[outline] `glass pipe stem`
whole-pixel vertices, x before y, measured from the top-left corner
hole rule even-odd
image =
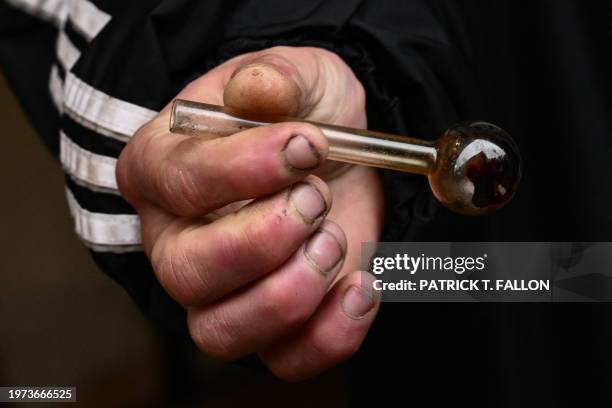
[[[425,175],[429,174],[436,164],[437,150],[433,142],[395,135],[327,124],[280,116],[247,114],[225,107],[177,99],[173,104],[170,121],[170,131],[183,134],[196,135],[201,137],[212,138],[227,136],[247,129],[272,123],[293,121],[310,123],[318,127],[329,140],[329,148],[328,159],[344,162]]]

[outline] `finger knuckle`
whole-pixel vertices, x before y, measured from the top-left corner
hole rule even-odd
[[[223,328],[224,320],[218,313],[210,312],[200,313],[188,315],[188,326],[190,335],[198,349],[210,357],[218,360],[229,361],[236,357],[233,351]]]
[[[332,363],[337,363],[346,360],[357,352],[361,344],[362,336],[358,333],[347,327],[337,329],[335,338],[330,341],[323,342],[321,338],[314,337],[312,341],[313,346],[324,359]]]
[[[268,48],[259,52],[255,54],[255,60],[263,59],[270,60],[280,61],[281,62],[286,63],[287,59],[284,56],[289,47],[283,46],[275,46]]]
[[[347,64],[344,59],[334,52],[329,50],[320,48],[315,48],[315,55],[318,59],[320,64],[323,64],[332,70],[339,74],[342,74],[342,76],[346,76],[346,74],[352,75],[352,70]]]
[[[274,284],[271,284],[263,301],[263,314],[275,321],[281,326],[288,329],[296,327],[305,322],[310,316],[312,312],[312,306],[305,295],[299,289],[298,285],[291,284],[286,282],[278,282]]]
[[[321,48],[317,48],[317,50],[321,58],[325,59],[334,64],[338,66],[344,67],[348,67],[344,60],[337,54],[336,53],[326,49]]]
[[[204,206],[206,202],[206,198],[196,180],[195,170],[191,164],[175,159],[172,155],[164,161],[160,167],[160,173],[158,189],[170,208],[179,215],[191,215]]]
[[[201,303],[206,298],[209,291],[209,285],[205,279],[206,273],[204,265],[195,261],[197,257],[191,248],[190,238],[186,236],[187,232],[182,232],[171,239],[161,238],[157,241],[153,248],[151,256],[151,262],[160,283],[165,289],[176,301],[185,306],[190,306]]]

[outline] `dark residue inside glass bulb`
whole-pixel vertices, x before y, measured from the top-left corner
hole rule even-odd
[[[465,166],[465,176],[474,184],[474,192],[472,198],[473,205],[482,208],[501,203],[508,199],[512,189],[517,180],[514,181],[513,172],[509,170],[508,165],[503,158],[496,157],[490,160],[483,151],[468,160]]]

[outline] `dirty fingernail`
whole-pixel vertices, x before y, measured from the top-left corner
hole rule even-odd
[[[327,205],[321,193],[313,186],[307,183],[299,183],[293,190],[291,194],[291,201],[297,211],[302,217],[306,223],[312,223],[325,212]]]
[[[314,145],[305,137],[301,135],[296,135],[291,138],[287,144],[284,150],[285,157],[289,165],[294,168],[300,170],[312,169],[319,165],[321,158],[319,153]]]
[[[343,257],[343,249],[337,239],[330,232],[321,229],[311,238],[305,248],[305,254],[308,261],[320,272],[325,275],[331,272]]]
[[[362,319],[369,311],[373,309],[376,303],[374,295],[366,287],[355,285],[351,285],[346,290],[342,299],[342,309],[347,316],[352,319]]]

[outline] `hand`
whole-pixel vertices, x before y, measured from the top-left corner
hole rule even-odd
[[[382,191],[375,171],[366,167],[341,165],[325,161],[329,143],[317,127],[302,123],[283,123],[247,130],[225,138],[210,140],[168,133],[169,105],[153,120],[141,128],[124,149],[117,164],[117,179],[121,193],[137,210],[141,218],[143,246],[163,288],[187,310],[189,331],[196,345],[209,356],[231,360],[255,351],[275,375],[291,381],[312,376],[352,355],[358,349],[379,308],[378,296],[370,291],[372,276],[359,271],[361,242],[378,240],[382,222]],[[318,48],[277,47],[236,57],[190,83],[177,97],[262,112],[304,117],[308,119],[356,127],[366,127],[363,89],[349,68],[334,54]]]

